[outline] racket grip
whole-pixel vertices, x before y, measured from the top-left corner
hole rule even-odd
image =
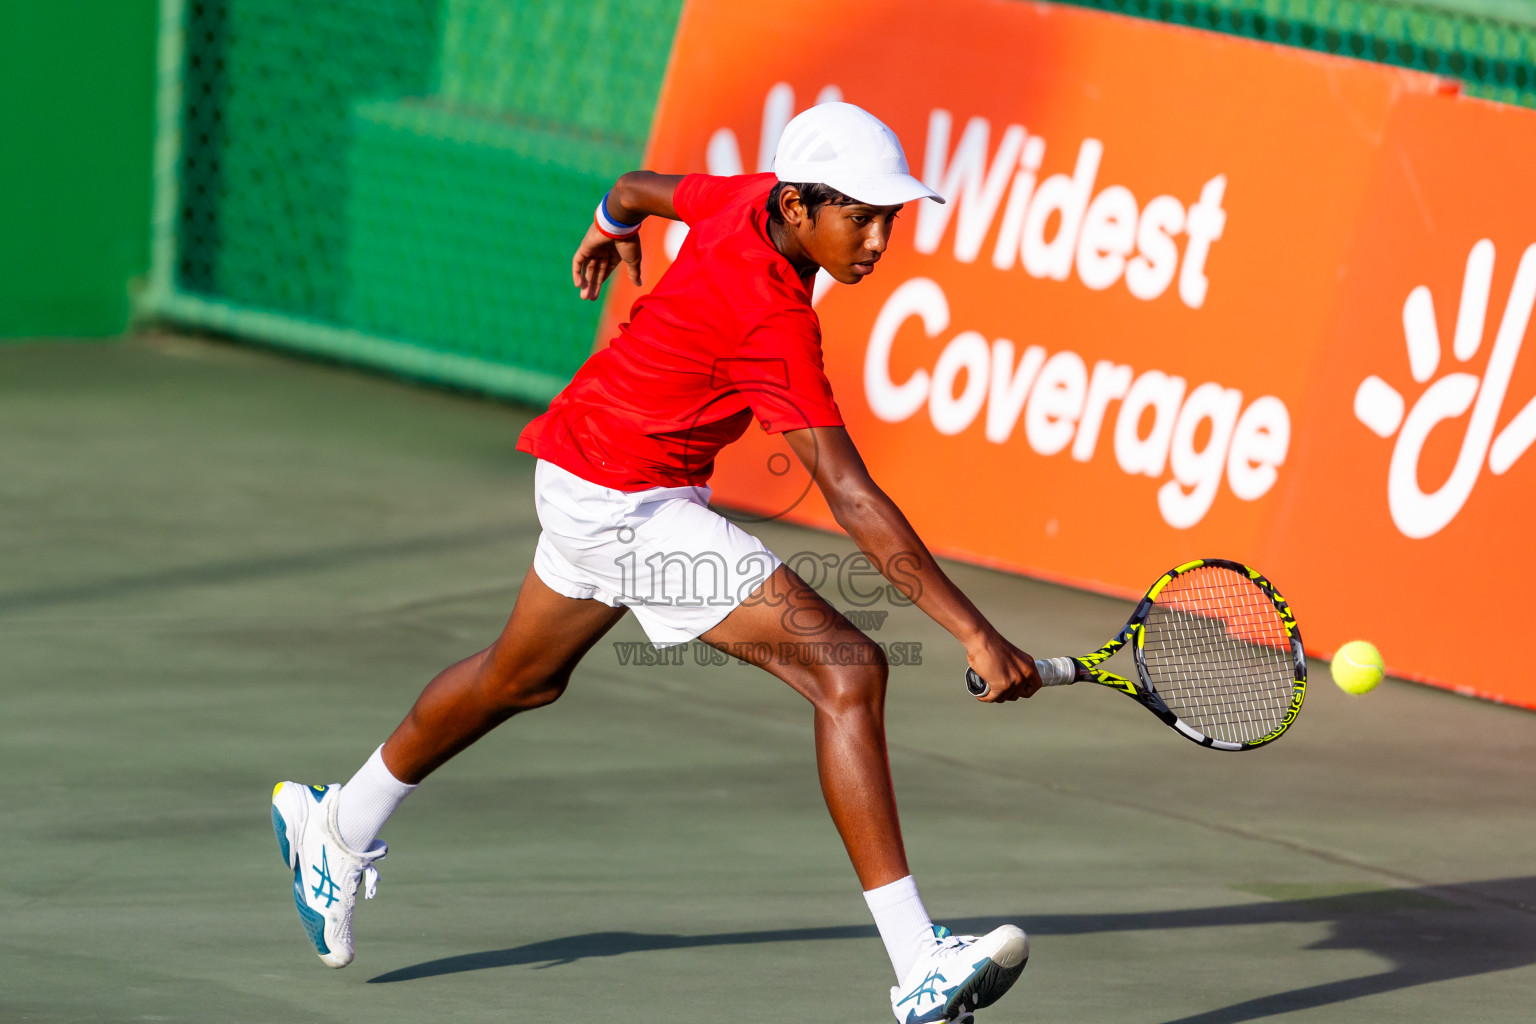
[[[1068,685],[1076,682],[1077,665],[1071,657],[1062,657],[1035,660],[1035,665],[1044,686]]]
[[[1068,685],[1076,682],[1077,666],[1074,660],[1068,656],[1048,659],[1035,659],[1035,666],[1044,686]],[[974,670],[968,667],[966,671],[966,683],[968,691],[975,696],[983,696],[988,692],[989,686]]]

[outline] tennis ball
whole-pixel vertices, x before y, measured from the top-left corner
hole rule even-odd
[[[1352,695],[1364,694],[1374,689],[1384,676],[1384,665],[1378,649],[1368,641],[1357,640],[1347,643],[1338,650],[1331,663],[1332,677],[1340,689]]]

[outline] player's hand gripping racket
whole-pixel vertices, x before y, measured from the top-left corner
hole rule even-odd
[[[1123,629],[1096,652],[1082,656],[1035,660],[1044,687],[1092,681],[1129,695],[1182,735],[1204,746],[1224,750],[1248,750],[1272,742],[1286,731],[1302,707],[1306,686],[1306,660],[1297,624],[1285,600],[1265,577],[1245,565],[1222,559],[1205,559],[1188,562],[1166,573],[1152,585]],[[1131,644],[1138,680],[1133,682],[1098,667],[1127,644]],[[988,692],[987,683],[968,667],[966,677],[969,692],[979,696]]]

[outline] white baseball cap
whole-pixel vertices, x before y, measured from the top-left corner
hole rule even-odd
[[[858,106],[843,102],[817,104],[790,120],[778,141],[772,170],[782,182],[825,184],[860,202],[876,206],[892,206],[926,197],[942,204],[946,200],[912,175],[900,143],[894,132],[880,120]]]

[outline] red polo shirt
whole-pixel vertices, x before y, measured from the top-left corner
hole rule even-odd
[[[663,486],[703,485],[710,478],[718,450],[741,436],[754,415],[766,432],[844,425],[823,368],[819,320],[811,307],[808,286],[769,240],[765,200],[777,178],[772,173],[729,177],[688,174],[676,188],[673,206],[691,229],[677,258],[651,292],[637,300],[611,345],[589,358],[546,412],[526,427],[517,447],[599,485],[630,491]]]

